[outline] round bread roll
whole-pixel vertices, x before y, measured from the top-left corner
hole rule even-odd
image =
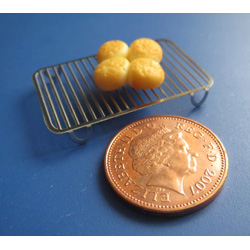
[[[138,58],[133,60],[130,64],[130,66],[128,76],[128,82],[131,87],[137,89],[151,89],[160,86],[160,85],[164,80],[165,74],[160,64],[153,60],[148,58]]]
[[[125,42],[118,40],[113,40],[105,43],[101,46],[97,54],[97,59],[98,63],[100,63],[105,60],[109,58],[118,57],[123,57],[127,58],[128,52],[129,49],[127,44]]]
[[[131,61],[137,58],[150,58],[156,61],[156,62],[160,62],[162,58],[162,54],[163,54],[161,47],[158,43],[151,39],[145,38],[141,38],[136,40],[130,45],[128,56],[129,61]]]
[[[94,78],[96,85],[100,88],[105,91],[112,91],[124,86],[127,82],[128,72],[130,64],[128,60],[126,58],[122,57],[116,57],[105,60],[96,67],[94,74]]]

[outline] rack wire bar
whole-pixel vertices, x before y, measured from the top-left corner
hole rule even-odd
[[[199,106],[204,102],[208,94],[209,89],[213,84],[213,79],[179,47],[173,42],[167,39],[156,39],[163,51],[163,58],[161,64],[165,72],[165,79],[163,83],[160,87],[149,90],[135,90],[127,85],[118,90],[107,92],[103,91],[96,86],[94,81],[93,74],[97,63],[95,55],[79,59],[40,69],[33,74],[33,81],[41,107],[44,120],[49,130],[55,133],[61,133],[72,132],[78,129],[85,127],[89,128],[94,124],[150,106],[159,103],[190,94],[192,105]],[[203,98],[197,102],[194,97],[197,91],[205,91]],[[75,137],[76,141],[81,139]]]

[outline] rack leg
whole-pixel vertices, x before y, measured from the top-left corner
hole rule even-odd
[[[69,136],[73,142],[74,141],[76,143],[80,144],[84,144],[88,138],[92,130],[91,126],[89,127],[85,127],[84,130],[85,128],[85,132],[83,136],[77,136],[75,131],[74,131],[70,133],[69,132]]]
[[[194,97],[195,93],[191,93],[190,95],[191,97],[191,103],[196,107],[198,107],[202,105],[205,101],[208,95],[209,91],[208,89],[205,89],[205,92],[203,97],[198,101],[196,101]]]

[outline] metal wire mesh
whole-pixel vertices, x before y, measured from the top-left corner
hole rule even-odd
[[[37,71],[33,74],[33,81],[37,92],[45,122],[49,130],[55,133],[61,133],[70,132],[83,127],[88,127],[96,123],[156,104],[165,101],[196,92],[202,90],[207,90],[212,86],[213,82],[212,78],[175,44],[171,41],[166,39],[158,39],[157,41],[161,46],[164,52],[161,64],[165,72],[165,79],[163,83],[160,87],[149,90],[137,90],[132,88],[127,85],[120,89],[110,92],[104,92],[96,87],[93,77],[94,70],[97,65],[96,56],[91,56],[44,68]]]

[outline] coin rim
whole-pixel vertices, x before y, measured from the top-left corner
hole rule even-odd
[[[215,199],[225,182],[228,172],[228,158],[227,153],[224,146],[216,134],[209,129],[205,126],[200,123],[188,118],[172,115],[156,115],[143,118],[130,123],[118,131],[114,137],[111,140],[106,150],[104,160],[105,173],[108,180],[110,184],[116,193],[121,197],[131,204],[137,207],[147,211],[159,213],[164,214],[184,214],[195,211],[207,205]],[[155,119],[159,118],[163,118],[181,120],[187,121],[199,126],[207,132],[209,136],[213,136],[217,141],[221,148],[222,152],[219,153],[223,155],[225,160],[223,172],[223,156],[222,159],[221,169],[219,175],[215,183],[206,193],[199,197],[186,203],[174,205],[173,204],[174,208],[171,207],[163,208],[159,205],[155,205],[149,202],[139,202],[137,201],[130,195],[118,184],[115,183],[109,170],[109,153],[112,152],[111,147],[115,142],[119,134],[121,134],[131,127],[131,125],[148,120]],[[217,185],[213,188],[218,181],[220,181]],[[221,172],[223,176],[220,177]],[[206,196],[203,198],[201,197]]]

